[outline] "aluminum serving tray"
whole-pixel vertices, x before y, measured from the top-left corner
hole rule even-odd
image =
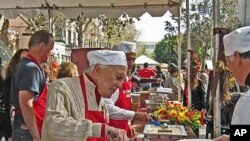
[[[159,105],[164,104],[164,101],[163,101],[159,103],[153,102],[150,100],[145,100],[146,104],[146,107],[152,112],[156,110],[158,106],[161,106]]]
[[[156,126],[149,124],[147,126],[146,124],[143,133],[146,136],[144,137],[150,140],[161,139],[177,140],[182,139],[184,139],[187,135],[187,133],[184,127],[185,126],[179,125],[168,125],[168,128],[164,128]]]

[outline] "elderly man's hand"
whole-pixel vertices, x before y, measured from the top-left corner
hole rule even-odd
[[[140,123],[145,124],[151,120],[151,117],[146,113],[140,112],[136,112],[134,116],[134,119],[132,119],[138,123]]]
[[[229,136],[224,134],[225,135],[220,136],[216,138],[214,138],[214,141],[230,141],[230,137]]]
[[[127,132],[126,134],[125,130],[116,128],[106,125],[106,129],[105,133],[108,140],[109,141],[129,141],[128,137],[127,136]]]

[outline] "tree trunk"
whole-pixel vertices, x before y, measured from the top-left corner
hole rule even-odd
[[[1,28],[0,41],[1,39],[3,43],[4,41],[4,43],[7,47],[9,45],[8,30],[9,24],[9,20],[8,19],[4,19],[4,20],[3,24]]]
[[[83,24],[82,21],[79,25],[78,38],[78,47],[82,48],[83,46]]]

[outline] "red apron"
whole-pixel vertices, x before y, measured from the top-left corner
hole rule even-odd
[[[115,104],[115,106],[116,106],[123,109],[130,110],[132,109],[131,102],[132,99],[131,98],[132,81],[131,80],[127,80],[129,81],[123,83],[122,88],[119,89],[119,95],[118,99]],[[127,135],[129,138],[134,137],[134,133],[131,130],[128,124],[128,120],[118,120],[110,119],[109,124],[109,125],[117,128],[124,129],[127,133]]]
[[[37,126],[38,130],[41,136],[42,129],[42,126],[45,115],[46,103],[46,98],[48,89],[48,85],[47,85],[45,76],[42,69],[41,70],[40,66],[34,57],[28,54],[28,58],[36,64],[40,69],[43,75],[43,76],[45,83],[42,91],[39,96],[37,100],[33,102],[33,107],[35,114]]]
[[[85,84],[84,80],[83,75],[80,75],[79,78],[80,78],[80,82],[83,95],[84,99],[85,109],[85,118],[90,120],[94,123],[102,123],[107,124],[107,120],[105,118],[103,111],[92,111],[88,109],[88,102],[86,92]],[[96,137],[91,137],[86,140],[88,141],[107,141],[107,138],[106,137],[94,138]]]
[[[33,106],[35,114],[37,126],[38,130],[40,134],[41,137],[41,135],[43,122],[45,115],[46,103],[46,99],[48,88],[47,84],[45,82],[45,85],[41,93],[40,94],[39,98],[35,101],[33,102]]]

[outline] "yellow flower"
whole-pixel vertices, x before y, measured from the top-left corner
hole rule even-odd
[[[177,114],[178,113],[174,110],[170,110],[172,111],[169,111],[169,113],[172,117],[173,114],[173,116]]]
[[[199,127],[201,123],[200,121],[203,120],[201,116],[201,115],[200,111],[189,109],[189,108],[182,105],[180,104],[171,103],[163,105],[162,105],[156,108],[158,109],[154,112],[154,115],[158,117],[158,119],[165,120],[170,120],[170,123],[173,124],[181,124],[185,126],[190,126],[188,127],[194,128],[194,129]]]
[[[184,118],[185,117],[185,113],[184,112],[180,112],[179,115],[180,118]]]

